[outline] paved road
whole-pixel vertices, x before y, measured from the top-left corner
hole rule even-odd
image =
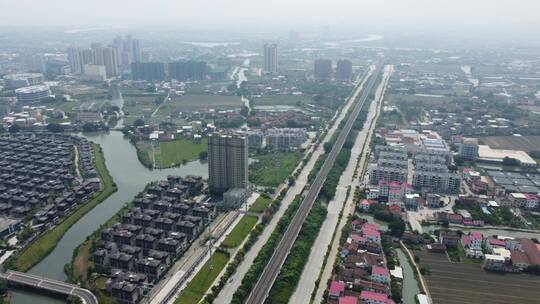
[[[299,233],[303,223],[312,207],[318,195],[329,172],[333,166],[337,156],[341,149],[357,117],[369,95],[375,83],[380,72],[380,66],[369,81],[367,86],[363,91],[360,98],[356,103],[345,125],[339,135],[323,165],[294,217],[264,270],[261,276],[255,285],[248,298],[246,303],[251,304],[259,304],[264,302],[274,282],[278,275],[285,260]]]
[[[325,289],[328,278],[321,279],[320,284],[316,283],[322,268],[324,266],[323,273],[321,278],[331,272],[334,264],[333,259],[339,249],[339,234],[347,220],[348,215],[354,212],[355,201],[353,193],[355,188],[360,185],[360,181],[363,177],[363,170],[369,150],[370,139],[375,128],[375,124],[382,104],[384,93],[391,71],[392,66],[387,66],[383,75],[383,80],[380,84],[375,95],[375,100],[370,104],[364,125],[358,133],[351,151],[350,159],[346,168],[343,172],[339,180],[335,197],[328,203],[328,213],[311,250],[306,266],[303,270],[302,275],[294,292],[289,301],[291,303],[309,303],[313,292],[317,287]],[[329,261],[324,265],[324,259],[328,251],[328,246],[332,246],[329,253]],[[351,195],[347,196],[347,188],[351,187]],[[336,237],[332,240],[333,232],[336,231]],[[355,175],[358,167],[358,173]],[[320,303],[320,301],[314,303]]]
[[[165,278],[160,281],[154,288],[150,294],[148,301],[152,304],[172,303],[175,299],[193,278],[199,270],[206,262],[210,256],[208,243],[202,244],[201,240],[205,239],[209,233],[207,228],[206,232],[201,234],[197,240],[193,242],[190,248],[168,273]],[[212,237],[214,238],[212,252],[216,249],[236,225],[242,217],[242,212],[234,210],[222,215],[212,223],[211,232]],[[248,200],[248,208],[260,196],[255,191]]]
[[[8,281],[9,282],[32,287],[66,295],[73,295],[78,297],[86,304],[98,304],[98,300],[93,293],[86,289],[80,288],[79,286],[55,280],[30,274],[13,271],[8,271],[6,272],[1,272],[0,277]]]
[[[333,136],[338,129],[340,123],[345,117],[357,94],[353,94],[352,96],[342,109],[336,113],[332,119],[334,122],[328,131],[322,142],[313,152],[307,163],[301,171],[294,185],[288,189],[281,203],[281,205],[261,234],[258,239],[252,247],[246,254],[243,261],[239,265],[229,281],[225,285],[214,302],[217,304],[226,304],[231,303],[234,294],[241,284],[243,278],[250,268],[254,260],[263,246],[267,241],[282,216],[295,197],[302,192],[308,181],[308,177],[320,155],[324,153],[323,143],[328,142]],[[365,80],[375,70],[375,66],[371,66],[369,71],[365,75]],[[360,83],[363,75],[358,75],[357,83]]]

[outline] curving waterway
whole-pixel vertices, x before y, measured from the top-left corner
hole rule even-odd
[[[118,131],[112,131],[107,133],[103,132],[81,135],[101,146],[105,155],[106,165],[117,186],[118,190],[84,216],[69,229],[52,252],[38,264],[28,271],[30,273],[64,281],[66,276],[63,270],[65,264],[71,261],[74,249],[80,244],[103,223],[117,212],[150,182],[165,179],[169,175],[178,175],[183,176],[191,174],[207,177],[207,164],[196,161],[190,162],[180,167],[160,170],[151,170],[141,165],[137,157],[135,147]],[[65,303],[62,299],[45,296],[29,290],[14,290],[12,294],[11,304],[32,304],[36,303],[51,304]]]

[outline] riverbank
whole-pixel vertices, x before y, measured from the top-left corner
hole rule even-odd
[[[99,145],[93,144],[96,169],[102,181],[102,189],[91,199],[86,203],[77,208],[75,211],[61,221],[58,225],[42,234],[21,251],[21,253],[13,260],[12,265],[15,270],[26,272],[52,252],[60,240],[67,231],[72,226],[89,211],[102,202],[113,193],[117,191],[117,187],[112,178],[105,164],[105,158],[102,150]]]

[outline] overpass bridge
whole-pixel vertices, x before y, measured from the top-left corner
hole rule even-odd
[[[31,274],[8,270],[5,272],[0,272],[0,278],[5,280],[9,283],[27,286],[37,289],[46,290],[46,291],[70,296],[71,295],[79,297],[85,304],[98,304],[98,301],[96,297],[93,293],[86,289],[81,288],[77,285],[67,283]]]

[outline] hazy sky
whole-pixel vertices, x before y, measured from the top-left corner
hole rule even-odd
[[[249,24],[254,29],[276,27],[284,28],[292,27],[329,25],[335,29],[352,25],[377,28],[424,27],[436,28],[438,27],[467,29],[468,27],[483,28],[512,28],[540,32],[540,0],[348,0],[152,0],[0,0],[0,25],[26,26],[47,25],[72,27],[85,26],[127,26],[132,27],[153,25],[197,28],[224,27]]]

